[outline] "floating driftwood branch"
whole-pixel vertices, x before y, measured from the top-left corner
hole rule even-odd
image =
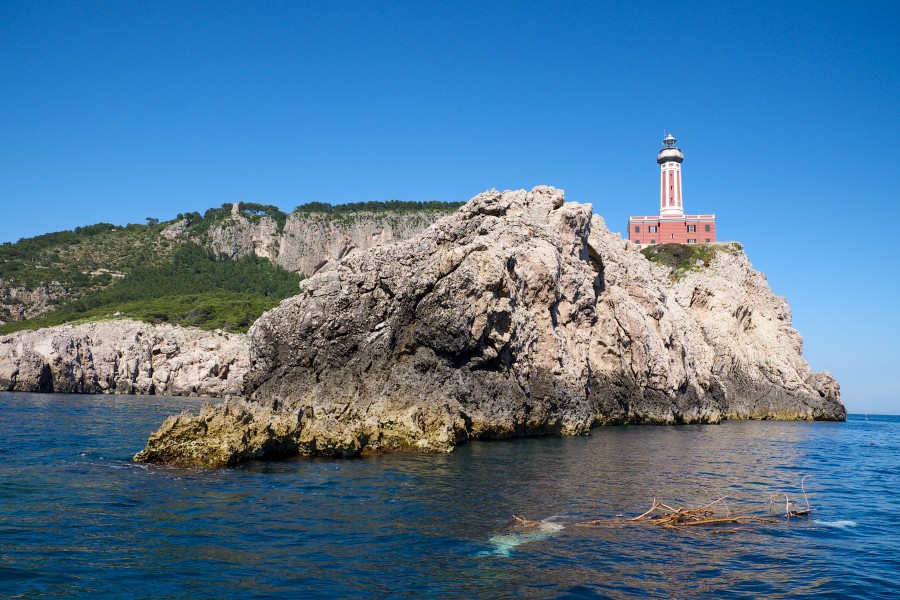
[[[788,494],[782,492],[776,493],[770,495],[769,504],[774,506],[776,501],[783,496],[785,500],[785,518],[789,520],[792,517],[800,517],[809,515],[812,511],[807,494],[805,490],[805,480],[812,475],[806,475],[801,480],[801,491],[805,501],[806,509],[794,509],[790,508],[795,504],[790,500]]]
[[[747,524],[755,522],[775,522],[771,519],[753,515],[744,515],[733,513],[726,502],[726,497],[721,497],[711,502],[694,508],[675,508],[659,501],[655,497],[650,509],[638,516],[628,519],[629,522],[647,521],[668,528],[681,529],[685,527],[702,527],[714,525],[733,524]],[[717,533],[724,530],[716,530]]]
[[[540,522],[535,520],[531,520],[526,518],[515,515],[512,515],[512,519],[517,525],[525,527],[533,527],[537,526]]]
[[[714,534],[747,531],[746,526],[753,524],[774,523],[778,521],[770,515],[762,515],[740,512],[732,509],[727,496],[721,496],[710,502],[694,507],[674,507],[654,497],[649,509],[638,516],[622,519],[601,519],[577,523],[576,525],[586,527],[617,527],[638,522],[652,523],[667,528],[685,531],[702,529]],[[788,521],[793,517],[801,517],[809,515],[812,510],[805,488],[805,480],[811,476],[807,475],[801,479],[801,491],[805,500],[806,507],[802,509],[793,508],[793,504],[787,494],[781,492],[770,495],[768,503],[773,506],[783,498],[785,502],[784,516]],[[722,525],[730,526],[725,528],[706,529]]]

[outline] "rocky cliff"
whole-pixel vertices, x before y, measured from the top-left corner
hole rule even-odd
[[[146,394],[224,397],[240,395],[249,365],[248,341],[245,335],[210,332],[167,325],[153,325],[127,320],[114,320],[25,331],[0,337],[0,390],[39,392]]]
[[[812,373],[801,355],[801,338],[791,326],[789,309],[736,247],[721,247],[707,267],[678,276],[645,258],[631,244],[609,232],[588,205],[565,203],[562,191],[541,186],[531,191],[486,192],[412,239],[348,255],[335,266],[304,281],[299,294],[263,316],[250,331],[251,368],[244,388],[250,399],[204,409],[199,416],[182,415],[168,419],[135,459],[187,465],[217,466],[254,458],[299,454],[342,456],[405,450],[446,451],[462,440],[552,433],[583,434],[596,425],[615,423],[711,423],[725,418],[844,419],[837,382],[827,373]]]
[[[40,315],[52,310],[55,306],[53,302],[66,297],[68,293],[67,289],[58,282],[52,281],[35,289],[30,289],[21,285],[15,285],[0,278],[0,324],[10,321],[29,319]]]
[[[309,276],[331,262],[337,261],[353,251],[367,249],[386,242],[411,238],[421,232],[445,214],[437,212],[415,212],[403,214],[388,212],[333,214],[291,213],[281,231],[273,218],[266,216],[251,219],[241,214],[233,214],[227,219],[217,223],[209,229],[207,246],[215,252],[236,258],[252,253],[268,259],[285,269]]]

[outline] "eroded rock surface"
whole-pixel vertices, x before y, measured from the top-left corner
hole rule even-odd
[[[5,280],[0,279],[0,324],[10,321],[20,320],[33,318],[50,311],[54,306],[53,302],[67,296],[68,292],[66,288],[57,282],[51,282],[32,289],[20,285],[16,286]]]
[[[350,254],[331,269],[303,281],[301,292],[262,317],[250,331],[252,366],[246,381],[247,400],[207,409],[199,416],[181,415],[166,422],[137,460],[221,466],[245,459],[298,454],[342,456],[406,450],[447,451],[462,440],[551,433],[582,434],[599,424],[716,422],[723,418],[840,419],[846,416],[835,380],[826,373],[812,373],[801,355],[801,336],[790,326],[790,311],[740,251],[722,249],[708,267],[673,281],[668,269],[648,261],[628,242],[609,232],[588,205],[564,202],[563,192],[547,186],[527,191],[486,192],[413,239]]]
[[[222,397],[239,396],[250,364],[246,335],[204,331],[168,325],[151,325],[130,320],[114,320],[74,325],[65,325],[32,331],[24,331],[0,337],[0,390],[38,392],[142,394]]]
[[[213,252],[235,258],[253,254],[269,259],[274,263],[288,270],[306,275],[311,275],[355,251],[361,251],[386,242],[411,238],[421,232],[445,214],[437,212],[414,212],[405,214],[361,212],[343,214],[339,216],[314,213],[293,213],[289,215],[282,231],[278,230],[275,220],[267,216],[251,220],[240,214],[235,214],[210,228],[208,246]]]

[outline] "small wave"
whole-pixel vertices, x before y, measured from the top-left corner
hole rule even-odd
[[[509,556],[512,549],[526,543],[543,540],[564,529],[564,525],[546,520],[539,522],[535,528],[529,531],[504,534],[492,536],[487,542],[492,546],[491,550],[477,553],[477,556],[489,556],[494,555],[505,556]]]
[[[857,523],[851,520],[845,520],[827,521],[815,520],[814,523],[820,525],[828,527],[841,528],[856,527]]]

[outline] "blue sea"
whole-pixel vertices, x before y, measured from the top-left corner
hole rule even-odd
[[[300,459],[256,463],[216,471],[193,471],[129,462],[166,415],[201,406],[201,400],[181,398],[0,393],[0,596],[12,598],[74,597],[171,598],[783,598],[823,597],[898,598],[900,588],[900,417],[851,415],[846,423],[726,422],[719,425],[599,428],[588,437],[550,437],[464,444],[448,455],[394,455],[355,460]],[[723,496],[732,512],[772,517],[768,523],[676,530],[624,519],[646,511],[655,498],[674,506],[695,507]],[[785,520],[784,494],[803,509],[802,478],[812,514]],[[539,522],[530,528],[517,525],[513,515]]]

